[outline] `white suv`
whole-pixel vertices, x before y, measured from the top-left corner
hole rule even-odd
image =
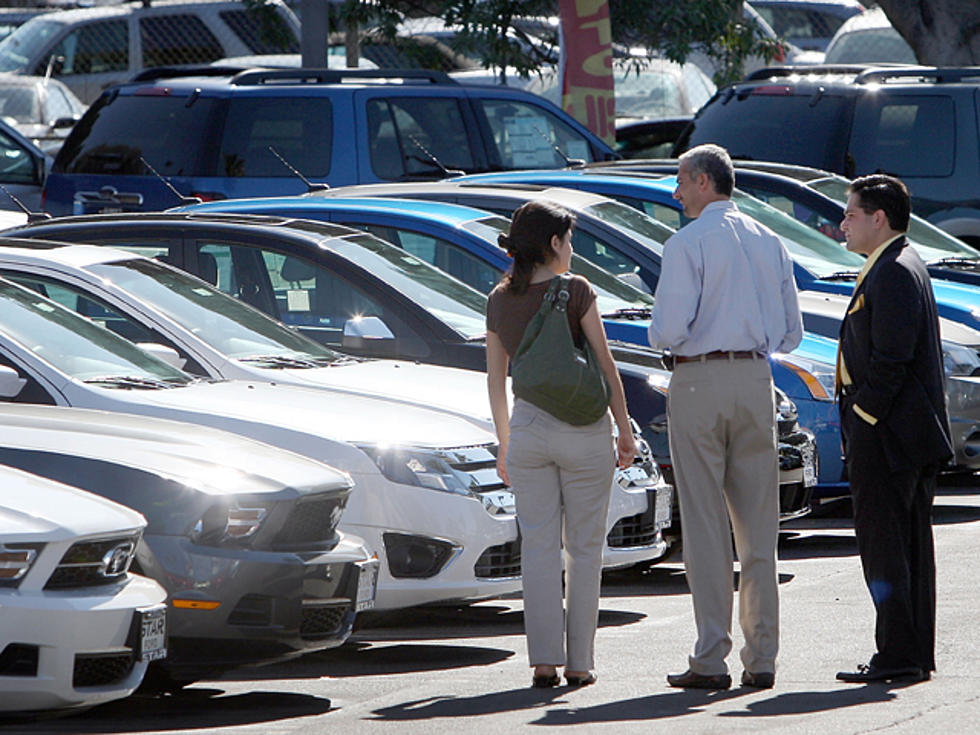
[[[243,3],[223,0],[167,0],[153,4],[137,2],[45,13],[24,24],[0,42],[0,71],[45,75],[48,69],[86,104],[90,104],[109,85],[126,80],[144,68],[188,64],[206,64],[228,56],[299,52],[299,21],[280,0],[267,0],[267,9],[249,10]]]
[[[129,695],[141,683],[149,661],[165,656],[166,614],[164,590],[154,581],[127,572],[146,522],[139,513],[94,495],[20,471],[0,466],[0,643],[0,712],[19,712],[92,706]]]

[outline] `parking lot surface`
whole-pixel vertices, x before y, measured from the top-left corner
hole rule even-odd
[[[609,573],[604,580],[597,645],[598,684],[581,689],[530,689],[519,599],[491,601],[464,607],[424,608],[366,617],[345,647],[278,665],[232,672],[219,680],[200,682],[173,696],[137,696],[65,718],[0,722],[0,733],[113,733],[263,733],[503,733],[526,732],[707,733],[960,733],[975,732],[980,709],[980,596],[976,579],[980,529],[980,485],[941,487],[934,506],[938,570],[938,670],[930,683],[849,685],[835,681],[835,672],[868,661],[873,646],[873,610],[862,577],[850,520],[846,517],[808,517],[785,525],[780,541],[781,645],[775,689],[764,691],[735,687],[723,693],[669,689],[664,675],[685,669],[694,634],[690,601],[679,554],[654,567]],[[736,681],[741,669],[736,653],[742,641],[736,625],[730,665]]]

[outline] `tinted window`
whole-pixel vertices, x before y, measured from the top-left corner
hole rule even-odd
[[[221,58],[225,55],[220,44],[201,19],[193,14],[143,17],[139,20],[142,51],[142,62],[144,67],[148,67],[179,64],[206,63]]]
[[[854,159],[856,176],[881,171],[901,176],[949,176],[953,170],[956,136],[954,103],[951,98],[943,96],[896,96],[881,98],[875,95],[865,95],[856,107],[850,152]]]
[[[259,12],[243,10],[228,10],[220,12],[220,17],[246,45],[253,54],[300,53],[299,43],[294,33],[279,14],[273,8],[268,12]]]
[[[404,97],[387,99],[372,99],[367,102],[368,133],[372,168],[381,179],[395,179],[405,176],[429,176],[441,178],[443,174],[439,164],[447,168],[473,171],[474,163],[467,130],[458,99]]]
[[[64,58],[56,68],[58,76],[123,71],[129,69],[129,39],[126,20],[116,20],[90,23],[74,31],[61,40],[51,51],[51,55]],[[48,59],[44,58],[34,73],[44,74]]]
[[[240,176],[295,177],[270,149],[270,145],[283,158],[307,177],[325,177],[329,173],[333,135],[331,102],[326,97],[285,99],[277,97],[269,98],[243,97],[230,100],[218,163],[218,176]]]
[[[34,161],[23,147],[2,131],[0,131],[0,182],[7,183],[38,183]]]
[[[79,123],[60,152],[53,169],[69,173],[141,175],[148,172],[138,158],[143,157],[163,175],[203,176],[214,175],[216,156],[210,153],[216,149],[206,132],[214,128],[215,118],[223,109],[216,100],[200,99],[188,107],[186,98],[154,96],[102,96],[94,104],[91,112]]]
[[[585,137],[545,108],[515,101],[499,99],[477,100],[489,123],[495,148],[494,155],[497,164],[505,169],[542,168],[563,167],[567,161],[555,150],[556,146],[567,158],[584,160],[588,162],[593,160],[591,148]]]
[[[726,148],[733,158],[753,160],[772,160],[837,171],[843,171],[847,131],[849,123],[851,100],[826,94],[814,103],[813,95],[786,95],[782,84],[758,88],[746,96],[734,95],[725,103],[722,95],[706,106],[679,140],[678,147],[682,150],[704,143],[716,143]]]

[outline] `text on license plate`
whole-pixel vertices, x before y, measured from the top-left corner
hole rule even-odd
[[[377,579],[379,566],[377,562],[373,562],[359,565],[359,575],[357,597],[355,609],[357,612],[372,609],[375,603]]]
[[[672,492],[673,488],[669,485],[657,488],[655,511],[655,524],[656,528],[660,529],[670,525],[672,509]]]
[[[139,617],[140,633],[138,650],[139,649],[139,661],[151,661],[165,658],[167,654],[166,643],[166,608],[162,606],[148,610],[137,610]]]
[[[810,487],[816,484],[817,479],[816,464],[814,458],[814,453],[812,449],[808,449],[803,452],[803,481],[805,487]]]

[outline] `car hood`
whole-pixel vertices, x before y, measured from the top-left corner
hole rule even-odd
[[[7,542],[23,541],[52,542],[68,540],[81,536],[142,529],[147,524],[140,514],[116,503],[77,489],[11,468],[0,467],[0,479],[3,489],[0,493],[0,541]]]
[[[456,447],[494,442],[494,435],[464,419],[446,412],[384,399],[322,389],[244,381],[227,381],[216,383],[199,383],[180,388],[145,391],[94,389],[117,402],[133,406],[131,412],[200,423],[254,436],[254,432],[242,429],[245,424],[265,424],[341,442],[380,445],[407,444],[430,447]]]
[[[322,463],[231,433],[193,424],[113,412],[50,406],[12,405],[0,406],[0,448],[62,454],[101,460],[145,471],[180,483],[190,489],[207,495],[256,494],[282,493],[286,488],[291,495],[351,487],[349,476]]]

